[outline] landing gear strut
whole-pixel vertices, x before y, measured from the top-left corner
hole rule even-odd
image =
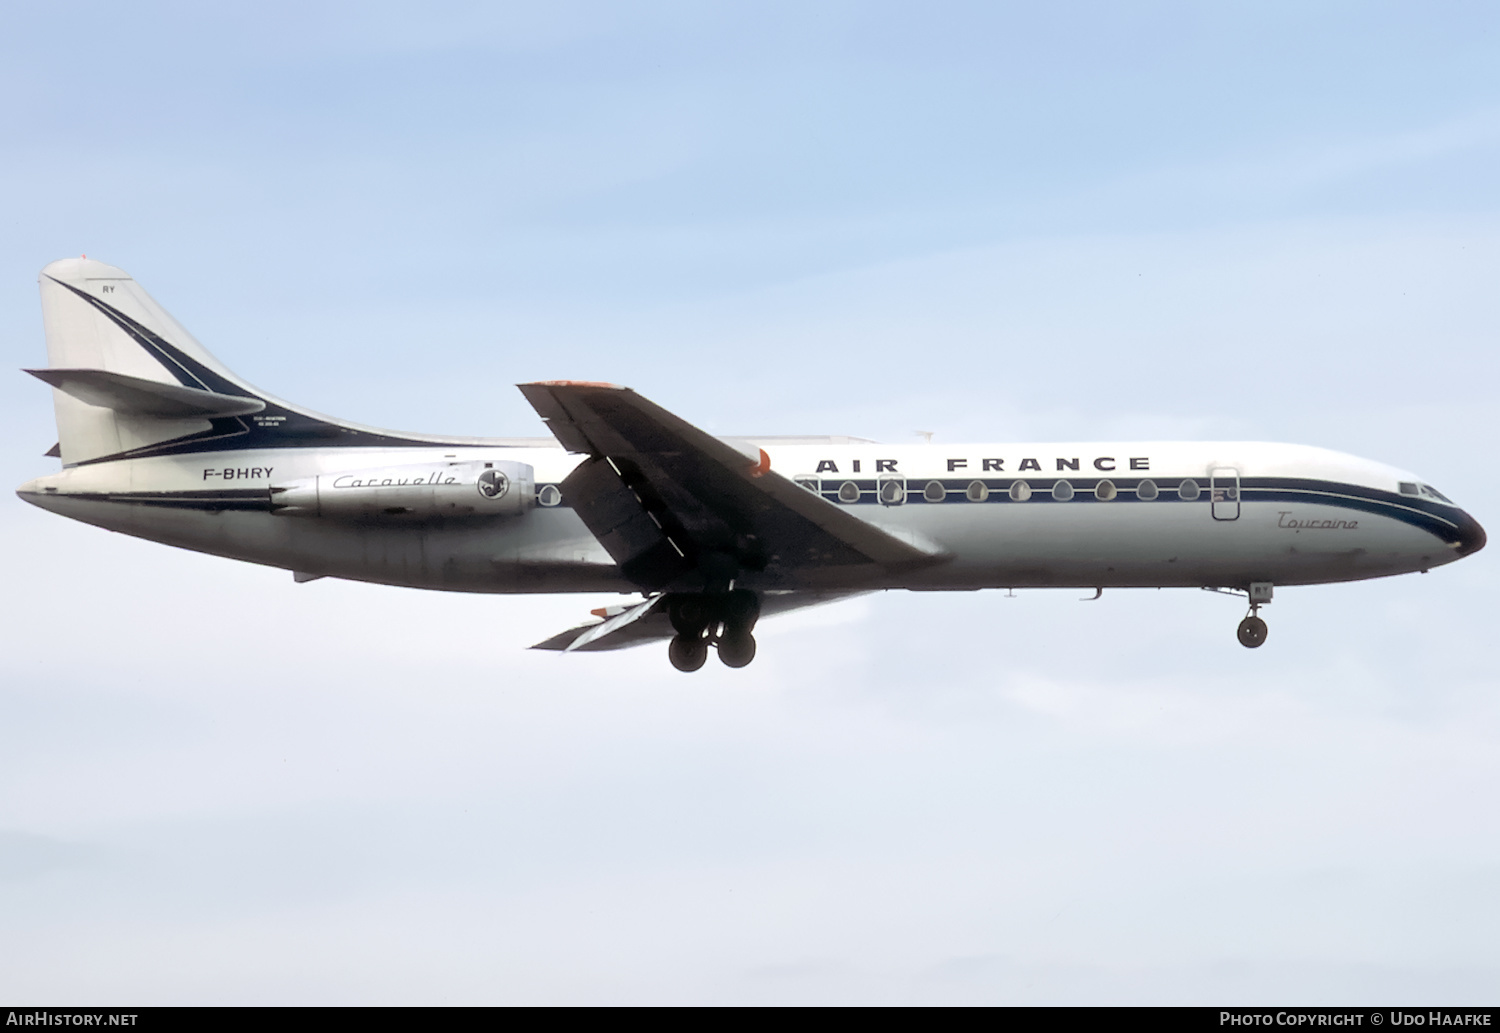
[[[1258,611],[1261,606],[1272,602],[1273,584],[1266,582],[1254,582],[1249,585],[1248,595],[1250,603],[1250,613],[1238,624],[1237,637],[1241,645],[1247,648],[1257,648],[1265,642],[1268,636],[1268,628],[1266,622],[1258,616]]]
[[[752,630],[759,616],[759,599],[752,591],[737,589],[717,595],[683,594],[670,599],[668,612],[676,634],[668,645],[669,660],[678,671],[694,672],[704,665],[710,645],[716,648],[722,663],[731,668],[745,668],[755,657],[756,645]]]

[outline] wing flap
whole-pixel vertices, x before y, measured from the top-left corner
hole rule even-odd
[[[652,590],[662,588],[693,568],[688,556],[691,540],[664,503],[628,461],[591,457],[579,465],[562,483],[561,489],[582,521],[621,568],[623,574],[637,584]]]

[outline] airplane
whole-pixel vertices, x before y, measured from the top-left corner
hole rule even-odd
[[[1251,442],[1088,442],[890,445],[853,437],[715,437],[623,386],[565,379],[518,385],[552,438],[465,438],[404,434],[322,416],[253,388],[220,364],[121,269],[82,257],[53,262],[39,276],[49,366],[26,371],[53,387],[61,470],[19,487],[22,500],[72,519],[173,546],[290,570],[298,583],[328,577],[416,588],[483,593],[618,593],[635,597],[532,647],[570,652],[610,650],[665,640],[675,669],[698,671],[712,649],[732,669],[753,661],[758,618],[874,591],[1051,588],[1203,588],[1242,596],[1249,604],[1236,636],[1245,647],[1260,647],[1269,633],[1259,613],[1279,587],[1350,581],[1428,570],[1476,552],[1487,542],[1482,525],[1422,479],[1391,466],[1315,447]]]

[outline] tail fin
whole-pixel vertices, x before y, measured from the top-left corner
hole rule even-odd
[[[50,369],[35,374],[58,388],[54,395],[61,458],[66,465],[145,452],[164,442],[214,433],[214,417],[260,410],[266,406],[255,392],[219,364],[122,269],[82,258],[57,261],[44,268],[39,280]],[[177,408],[164,410],[162,399],[177,400]],[[185,401],[189,397],[199,402],[197,408]]]
[[[246,448],[339,444],[349,446],[426,443],[445,439],[413,439],[324,417],[297,408],[254,389],[223,367],[122,269],[84,258],[57,261],[42,269],[40,280],[49,369],[29,371],[53,386],[61,458],[65,466],[122,458]]]

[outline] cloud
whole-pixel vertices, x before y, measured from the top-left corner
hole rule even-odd
[[[26,833],[0,831],[0,882],[19,882],[36,879],[49,874],[93,862],[99,857],[95,850],[85,845]]]

